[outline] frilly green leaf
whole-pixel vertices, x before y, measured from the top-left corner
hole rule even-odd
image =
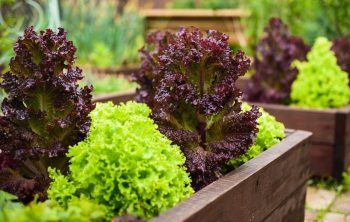
[[[48,193],[49,197],[61,203],[77,197],[84,196],[99,204],[107,207],[109,211],[109,216],[128,214],[145,218],[151,218],[170,208],[191,195],[193,191],[190,185],[191,181],[184,167],[185,159],[178,146],[172,145],[170,141],[158,131],[152,119],[148,118],[150,111],[147,105],[129,102],[116,107],[111,103],[97,104],[96,109],[91,113],[92,123],[89,135],[85,140],[70,148],[68,155],[70,159],[70,173],[68,177],[64,177],[59,173],[50,171],[50,176],[53,180]],[[62,193],[62,186],[68,188]]]
[[[350,89],[348,85],[349,80],[346,72],[342,71],[340,67],[337,64],[337,60],[334,54],[331,50],[332,43],[323,37],[319,37],[316,41],[313,47],[307,56],[307,62],[295,62],[294,64],[299,71],[298,75],[292,86],[291,95],[292,105],[314,108],[333,108],[344,107],[349,103],[350,97]]]
[[[282,140],[285,136],[284,132],[285,128],[283,124],[277,121],[274,116],[271,115],[262,108],[261,107],[259,111],[263,114],[257,119],[259,132],[258,130],[255,144],[251,146],[247,153],[229,161],[228,166],[235,168],[239,166],[260,154],[262,152],[276,144]],[[251,110],[251,106],[247,103],[242,103],[242,112],[246,112]]]

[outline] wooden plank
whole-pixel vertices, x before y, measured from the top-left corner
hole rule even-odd
[[[156,19],[158,20],[149,19],[147,25],[148,32],[151,30],[163,30],[167,29],[172,30],[177,30],[181,27],[188,27],[193,26],[205,31],[211,29],[217,30],[225,33],[228,32],[243,31],[243,27],[239,25],[235,25],[235,21],[230,19],[223,19],[219,18],[213,19],[199,18],[187,19],[189,18],[178,19],[170,18],[168,19],[160,20]]]
[[[285,203],[289,203],[288,198],[294,198],[293,193],[300,187],[304,185],[310,174],[308,156],[308,148],[307,143],[312,133],[301,131],[295,131],[281,142],[235,170],[201,190],[189,198],[151,221],[156,222],[207,222],[218,221],[222,222],[235,221],[239,222],[246,221],[263,221],[275,210]],[[273,218],[285,218],[286,215],[280,215]]]
[[[312,139],[313,142],[329,144],[335,144],[335,135],[334,131],[336,122],[336,117],[337,109],[307,109],[282,105],[259,103],[251,103],[264,108],[266,111],[275,116],[277,120],[284,123],[287,128],[299,129],[309,131],[314,133]]]
[[[302,222],[304,221],[305,211],[305,202],[307,185],[305,184],[299,188],[283,203],[266,218],[262,221],[267,222],[299,222],[297,221]]]
[[[198,17],[225,17],[236,18],[245,17],[249,16],[249,13],[241,9],[222,9],[218,10],[202,9],[146,9],[148,10],[144,10],[140,11],[140,14],[145,17],[149,18],[154,17],[164,18],[171,17],[193,17],[191,18]]]
[[[350,143],[346,144],[345,150],[347,151],[345,151],[344,164],[345,162],[344,166],[344,170],[346,170],[350,168]],[[349,134],[347,134],[347,137],[349,137]]]
[[[114,93],[102,94],[97,95],[93,97],[93,102],[108,102],[110,101],[117,105],[118,104],[122,102],[126,102],[132,100],[134,100],[133,99],[135,95],[135,90],[127,90],[129,91],[118,92]]]
[[[346,118],[346,122],[345,139],[345,149],[344,154],[345,152],[344,163],[344,170],[346,170],[350,168],[350,105],[341,110],[341,112],[347,113]]]
[[[334,150],[333,145],[329,144],[321,144],[313,142],[311,142],[310,145],[310,152],[311,170],[313,174],[314,175],[327,177],[333,175]]]
[[[346,109],[342,110],[339,110],[336,114],[336,121],[334,133],[335,133],[334,155],[333,158],[334,163],[333,174],[334,177],[340,179],[342,178],[342,172],[346,170],[348,166],[346,166],[346,161],[345,159],[347,155],[350,155],[346,152],[350,152],[350,150],[346,150],[347,146],[347,134],[346,136],[347,128],[347,120],[350,112],[349,111],[348,113]],[[350,137],[349,135],[348,138]]]
[[[339,110],[339,112],[344,113],[346,116],[346,128],[345,133],[346,131],[345,135],[349,135],[345,137],[346,141],[345,143],[348,144],[350,143],[350,105],[344,108]]]
[[[101,74],[120,75],[131,75],[132,73],[137,71],[140,66],[139,64],[133,64],[135,65],[131,65],[119,67],[108,67],[104,68],[92,66],[85,65],[81,67],[84,72],[90,72],[94,74]]]
[[[174,0],[138,0],[138,5],[137,5],[139,9],[150,8],[165,8]]]

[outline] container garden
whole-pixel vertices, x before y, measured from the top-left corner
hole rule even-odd
[[[339,66],[339,61],[332,52],[331,43],[323,38],[318,38],[312,48],[306,45],[301,38],[289,34],[287,26],[279,19],[275,18],[270,20],[269,24],[265,29],[266,34],[261,40],[257,47],[257,55],[255,63],[255,74],[251,77],[250,81],[243,90],[248,101],[252,101],[273,115],[288,128],[306,130],[313,133],[310,144],[310,157],[312,174],[316,176],[334,177],[341,180],[342,174],[350,165],[350,105],[348,105],[346,93],[349,89],[346,82],[348,74],[342,71]],[[342,107],[340,108],[324,108],[326,107]],[[295,50],[287,50],[291,47]],[[346,56],[345,52],[341,53]]]
[[[306,182],[310,176],[309,161],[309,148],[308,143],[312,134],[306,131],[294,130],[286,130],[286,138],[276,145],[265,151],[263,153],[204,188],[192,196],[153,220],[155,222],[168,221],[166,222],[227,221],[303,221],[306,189]],[[93,97],[95,102],[101,102],[112,101],[116,104],[126,101],[134,97],[134,91],[127,91],[118,93]],[[268,107],[262,106],[268,112],[272,111]],[[271,112],[271,114],[276,115],[276,113]]]
[[[177,31],[181,27],[185,27],[194,26],[199,28],[203,31],[210,30],[217,30],[230,36],[229,43],[233,45],[246,45],[247,40],[244,36],[244,29],[240,20],[248,15],[246,12],[240,9],[227,9],[217,10],[195,9],[150,9],[140,12],[144,16],[145,24],[145,34],[155,31],[164,30]]]
[[[310,132],[289,130],[286,138],[276,145],[265,151],[258,156],[199,191],[189,198],[152,220],[152,222],[190,222],[235,221],[239,222],[246,221],[304,221],[304,211],[306,188],[306,182],[310,175],[308,153],[308,141],[311,135]]]
[[[311,137],[311,133],[305,131],[295,130],[286,130],[286,138],[276,145],[265,151],[258,156],[239,167],[196,193],[192,196],[166,212],[150,221],[157,222],[168,221],[166,222],[228,221],[303,221],[306,189],[306,182],[311,174],[310,173],[309,148],[308,144]],[[127,91],[112,95],[101,95],[101,97],[94,97],[94,102],[101,102],[112,101],[116,104],[126,101],[134,97],[134,91]],[[267,108],[268,113],[271,110]]]
[[[342,174],[350,165],[350,137],[346,135],[350,135],[350,105],[343,108],[335,109],[305,109],[283,105],[260,103],[254,103],[263,108],[268,112],[276,117],[277,120],[284,123],[287,128],[299,129],[313,132],[310,144],[310,157],[312,174],[320,176],[331,176],[337,178],[341,178]]]
[[[283,133],[283,126],[257,107],[240,103],[240,93],[234,82],[248,70],[251,61],[241,51],[233,55],[223,34],[213,31],[203,38],[199,30],[183,29],[184,35],[178,35],[167,47],[171,49],[178,44],[193,45],[192,52],[186,60],[193,63],[187,69],[192,69],[200,64],[199,69],[188,70],[182,75],[169,69],[163,74],[163,68],[177,68],[163,59],[182,65],[183,57],[175,50],[164,50],[159,64],[143,60],[142,69],[136,76],[139,81],[147,74],[147,78],[157,70],[155,81],[143,81],[144,85],[137,89],[137,94],[152,104],[130,102],[116,107],[112,103],[95,105],[91,100],[91,87],[78,85],[77,81],[82,78],[81,70],[74,66],[75,49],[72,42],[67,41],[65,32],[61,28],[57,34],[50,30],[37,34],[32,27],[26,30],[24,36],[17,41],[16,57],[11,61],[18,66],[11,66],[11,71],[4,76],[4,88],[10,97],[1,105],[5,112],[0,118],[1,153],[0,189],[16,195],[21,202],[31,205],[15,204],[17,198],[0,191],[1,199],[4,203],[4,215],[14,221],[19,218],[31,219],[31,214],[50,218],[47,214],[66,219],[109,219],[115,215],[123,217],[132,215],[157,221],[250,221],[303,220],[306,188],[306,182],[309,176],[308,143],[311,132],[287,130]],[[216,75],[203,76],[208,64]],[[37,58],[31,51],[37,43],[41,57]],[[200,81],[198,88],[191,87],[190,81]],[[118,95],[116,102],[129,99],[124,95]],[[190,72],[201,74],[185,78]],[[275,131],[279,132],[272,136],[265,132]],[[63,65],[62,61],[67,61],[66,72]],[[202,51],[205,56],[198,59]],[[183,47],[185,53],[190,47]],[[127,96],[134,95],[131,90]],[[144,65],[156,65],[151,68]]]

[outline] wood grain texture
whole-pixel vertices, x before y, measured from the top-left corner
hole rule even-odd
[[[265,222],[296,222],[300,221],[300,222],[304,221],[305,213],[305,206],[306,192],[307,186],[308,185],[304,184],[293,193],[291,194],[289,198],[276,209],[266,218],[262,220]]]
[[[141,15],[147,18],[168,18],[166,17],[180,18],[187,17],[185,18],[204,17],[208,17],[212,18],[219,17],[239,18],[244,17],[246,17],[250,14],[245,11],[241,9],[222,9],[218,10],[204,9],[149,9],[140,11]]]
[[[311,141],[319,143],[335,144],[335,131],[336,117],[337,109],[307,109],[282,105],[273,104],[257,103],[251,103],[261,107],[263,107],[266,111],[275,116],[277,120],[284,123],[287,128],[306,130],[314,133]]]
[[[312,142],[310,144],[310,162],[313,176],[314,175],[321,176],[328,177],[326,176],[330,176],[333,174],[334,154],[334,149],[332,145],[326,144],[320,144]]]
[[[303,221],[303,207],[304,201],[305,189],[299,190],[299,188],[304,186],[310,174],[309,167],[307,142],[312,133],[301,131],[295,131],[281,142],[243,165],[222,178],[206,187],[178,205],[151,221],[156,222],[210,222],[214,221],[227,222],[264,221],[269,217],[275,221],[283,221],[291,211],[295,215],[299,215],[300,220],[293,220],[296,222]],[[297,203],[298,201],[303,201],[302,203]]]
[[[117,93],[100,94],[93,97],[93,102],[107,102],[111,101],[112,102],[116,105],[122,102],[126,102],[134,99],[135,94],[135,90],[127,90],[129,91],[115,92]]]
[[[140,65],[136,64],[132,65],[131,65],[119,67],[107,67],[103,68],[99,67],[84,65],[85,66],[80,66],[84,72],[90,72],[94,74],[99,74],[118,75],[130,76],[133,73],[137,71]]]

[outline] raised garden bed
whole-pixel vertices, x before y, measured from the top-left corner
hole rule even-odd
[[[238,221],[304,221],[304,209],[306,189],[306,182],[310,174],[308,157],[308,143],[311,133],[303,131],[288,131],[287,137],[278,144],[272,147],[258,156],[196,193],[192,196],[153,220],[153,222],[159,222],[163,221],[172,222],[185,222]]]
[[[243,27],[240,20],[248,15],[246,12],[239,9],[211,10],[199,9],[150,9],[142,11],[142,14],[145,18],[145,34],[158,30],[164,30],[177,31],[180,27],[184,27],[195,26],[199,28],[203,31],[211,29],[217,30],[221,32],[225,33],[230,36],[229,40],[230,44],[234,44],[245,45],[247,40],[244,36],[243,31]]]
[[[259,106],[263,107],[266,111],[275,116],[277,120],[284,123],[287,128],[299,129],[313,132],[310,148],[311,171],[313,175],[322,176],[331,176],[337,178],[341,178],[342,174],[350,165],[350,135],[350,122],[350,105],[339,109],[306,109],[281,105],[258,103],[255,104]]]
[[[82,69],[85,71],[83,72],[87,71],[90,72],[94,74],[111,75],[118,75],[129,76],[138,69],[139,65],[126,65],[128,66],[114,67],[102,67],[86,66],[82,66]]]
[[[110,101],[114,103],[114,104],[118,104],[121,102],[126,102],[132,100],[134,100],[133,99],[135,95],[135,90],[126,90],[128,91],[116,92],[114,93],[100,94],[93,97],[93,101],[96,102],[106,102]]]
[[[155,222],[168,221],[166,222],[225,221],[304,221],[304,209],[306,189],[306,182],[310,175],[309,152],[308,143],[312,133],[302,131],[286,130],[287,137],[278,144],[272,147],[255,158],[229,173],[225,176],[209,185],[178,205],[151,221]],[[116,104],[132,99],[134,95],[134,91],[129,91],[125,92],[96,96],[94,102],[101,102],[112,101]]]

